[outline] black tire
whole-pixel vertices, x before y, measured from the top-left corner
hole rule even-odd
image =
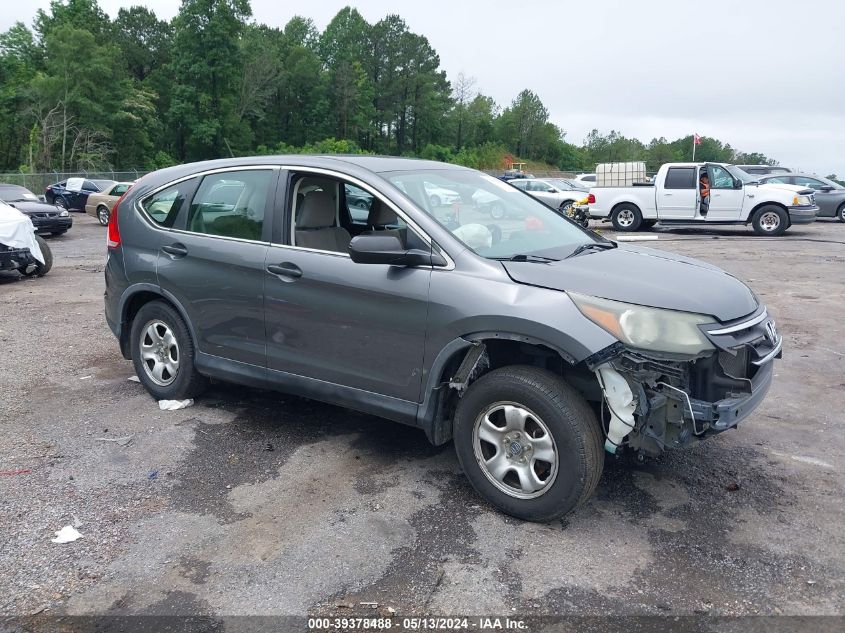
[[[836,218],[841,222],[845,222],[845,203],[844,203],[838,207],[836,214]]]
[[[614,227],[617,231],[630,232],[634,232],[639,229],[643,221],[642,215],[640,209],[635,205],[628,203],[623,203],[616,206],[612,212],[610,218]]]
[[[574,202],[570,200],[571,201],[566,201],[561,204],[558,209],[561,215],[568,218],[568,213],[572,206],[573,206]]]
[[[50,233],[51,237],[58,237],[63,236],[67,231],[65,230],[61,230],[63,231],[57,231]]]
[[[789,226],[789,218],[787,213],[783,208],[773,205],[766,205],[757,210],[754,214],[752,220],[752,226],[754,231],[757,235],[770,236],[778,236],[783,234]]]
[[[108,208],[102,205],[99,205],[96,211],[96,216],[99,222],[103,226],[108,226],[110,214],[110,212]]]
[[[188,328],[179,314],[170,304],[160,300],[155,300],[144,305],[138,312],[132,322],[130,337],[130,347],[134,369],[141,383],[156,400],[168,399],[179,400],[196,397],[206,389],[209,381],[197,371],[194,364],[195,347]],[[158,384],[148,372],[149,362],[142,358],[142,340],[148,338],[146,334],[148,327],[157,322],[163,324],[174,335],[178,353],[177,359],[178,364],[171,380],[165,384]]]
[[[501,202],[494,202],[490,208],[490,215],[492,219],[500,220],[504,218],[506,214],[505,209]]]
[[[45,261],[43,264],[39,262],[37,263],[35,273],[38,277],[42,277],[48,273],[51,269],[53,264],[53,257],[51,249],[45,240],[41,237],[36,235],[35,238],[38,243]]]
[[[507,514],[527,521],[550,521],[571,511],[591,497],[600,478],[604,464],[601,429],[592,410],[582,396],[558,376],[548,371],[526,366],[510,366],[491,371],[472,384],[458,403],[454,420],[454,439],[457,456],[465,474],[476,491],[490,503]],[[521,498],[499,488],[506,483],[494,484],[486,468],[480,464],[484,461],[484,449],[480,447],[481,457],[476,457],[475,430],[476,424],[490,407],[498,407],[500,403],[514,403],[530,412],[529,423],[535,416],[547,428],[554,441],[558,461],[556,474],[533,498]],[[501,450],[506,459],[512,459],[513,441],[505,451],[503,444],[495,449],[494,456]],[[515,471],[508,470],[504,478],[515,476]],[[536,462],[530,462],[529,469],[536,469]],[[539,428],[541,439],[546,429]],[[487,449],[495,445],[487,442]]]

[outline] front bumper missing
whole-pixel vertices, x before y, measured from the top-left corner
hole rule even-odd
[[[689,402],[695,421],[705,427],[704,431],[695,435],[699,437],[716,434],[736,426],[747,417],[758,407],[765,397],[772,383],[773,373],[773,362],[766,362],[757,372],[751,382],[751,393],[725,399],[712,403],[690,398]]]
[[[774,359],[781,356],[782,340],[764,307],[760,307],[756,313],[730,323],[701,326],[716,348],[713,354],[693,360],[671,360],[616,344],[587,359],[587,366],[597,374],[610,419],[604,416],[607,452],[615,453],[623,445],[643,454],[656,455],[668,448],[681,446],[696,438],[702,439],[736,427],[758,407],[769,391],[773,377]],[[609,388],[611,374],[625,381],[631,390]]]

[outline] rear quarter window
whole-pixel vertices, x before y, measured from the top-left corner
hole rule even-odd
[[[163,189],[142,200],[141,206],[152,221],[161,226],[169,228],[173,227],[180,212],[184,206],[188,195],[192,192],[195,186],[195,179],[190,179]]]

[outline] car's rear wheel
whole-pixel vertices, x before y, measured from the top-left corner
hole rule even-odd
[[[563,216],[568,217],[571,209],[573,205],[573,201],[565,201],[559,206],[559,211]]]
[[[144,305],[133,319],[131,331],[132,358],[135,371],[144,387],[158,400],[165,399],[181,400],[199,395],[207,387],[207,380],[198,373],[194,365],[194,343],[186,325],[176,310],[165,301],[153,301]]]
[[[102,226],[108,226],[110,213],[107,207],[101,205],[97,209],[96,215],[99,222]]]
[[[755,233],[759,235],[772,236],[779,236],[785,232],[789,225],[789,218],[785,210],[777,206],[769,205],[763,207],[756,211],[752,219],[752,226]]]
[[[554,373],[531,367],[513,366],[493,370],[473,383],[459,402],[455,415],[454,438],[457,455],[466,475],[477,492],[503,512],[524,520],[547,521],[560,517],[588,499],[594,491],[602,472],[603,460],[601,431],[593,412],[581,395]]]
[[[845,203],[842,203],[837,210],[836,216],[839,221],[841,222],[845,222]]]
[[[611,220],[614,227],[617,231],[622,231],[633,232],[638,230],[643,220],[641,212],[638,207],[632,204],[624,203],[614,208],[611,214]]]

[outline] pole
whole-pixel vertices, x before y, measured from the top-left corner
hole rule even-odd
[[[693,139],[693,145],[692,162],[695,162],[696,141],[695,134],[694,132]]]

